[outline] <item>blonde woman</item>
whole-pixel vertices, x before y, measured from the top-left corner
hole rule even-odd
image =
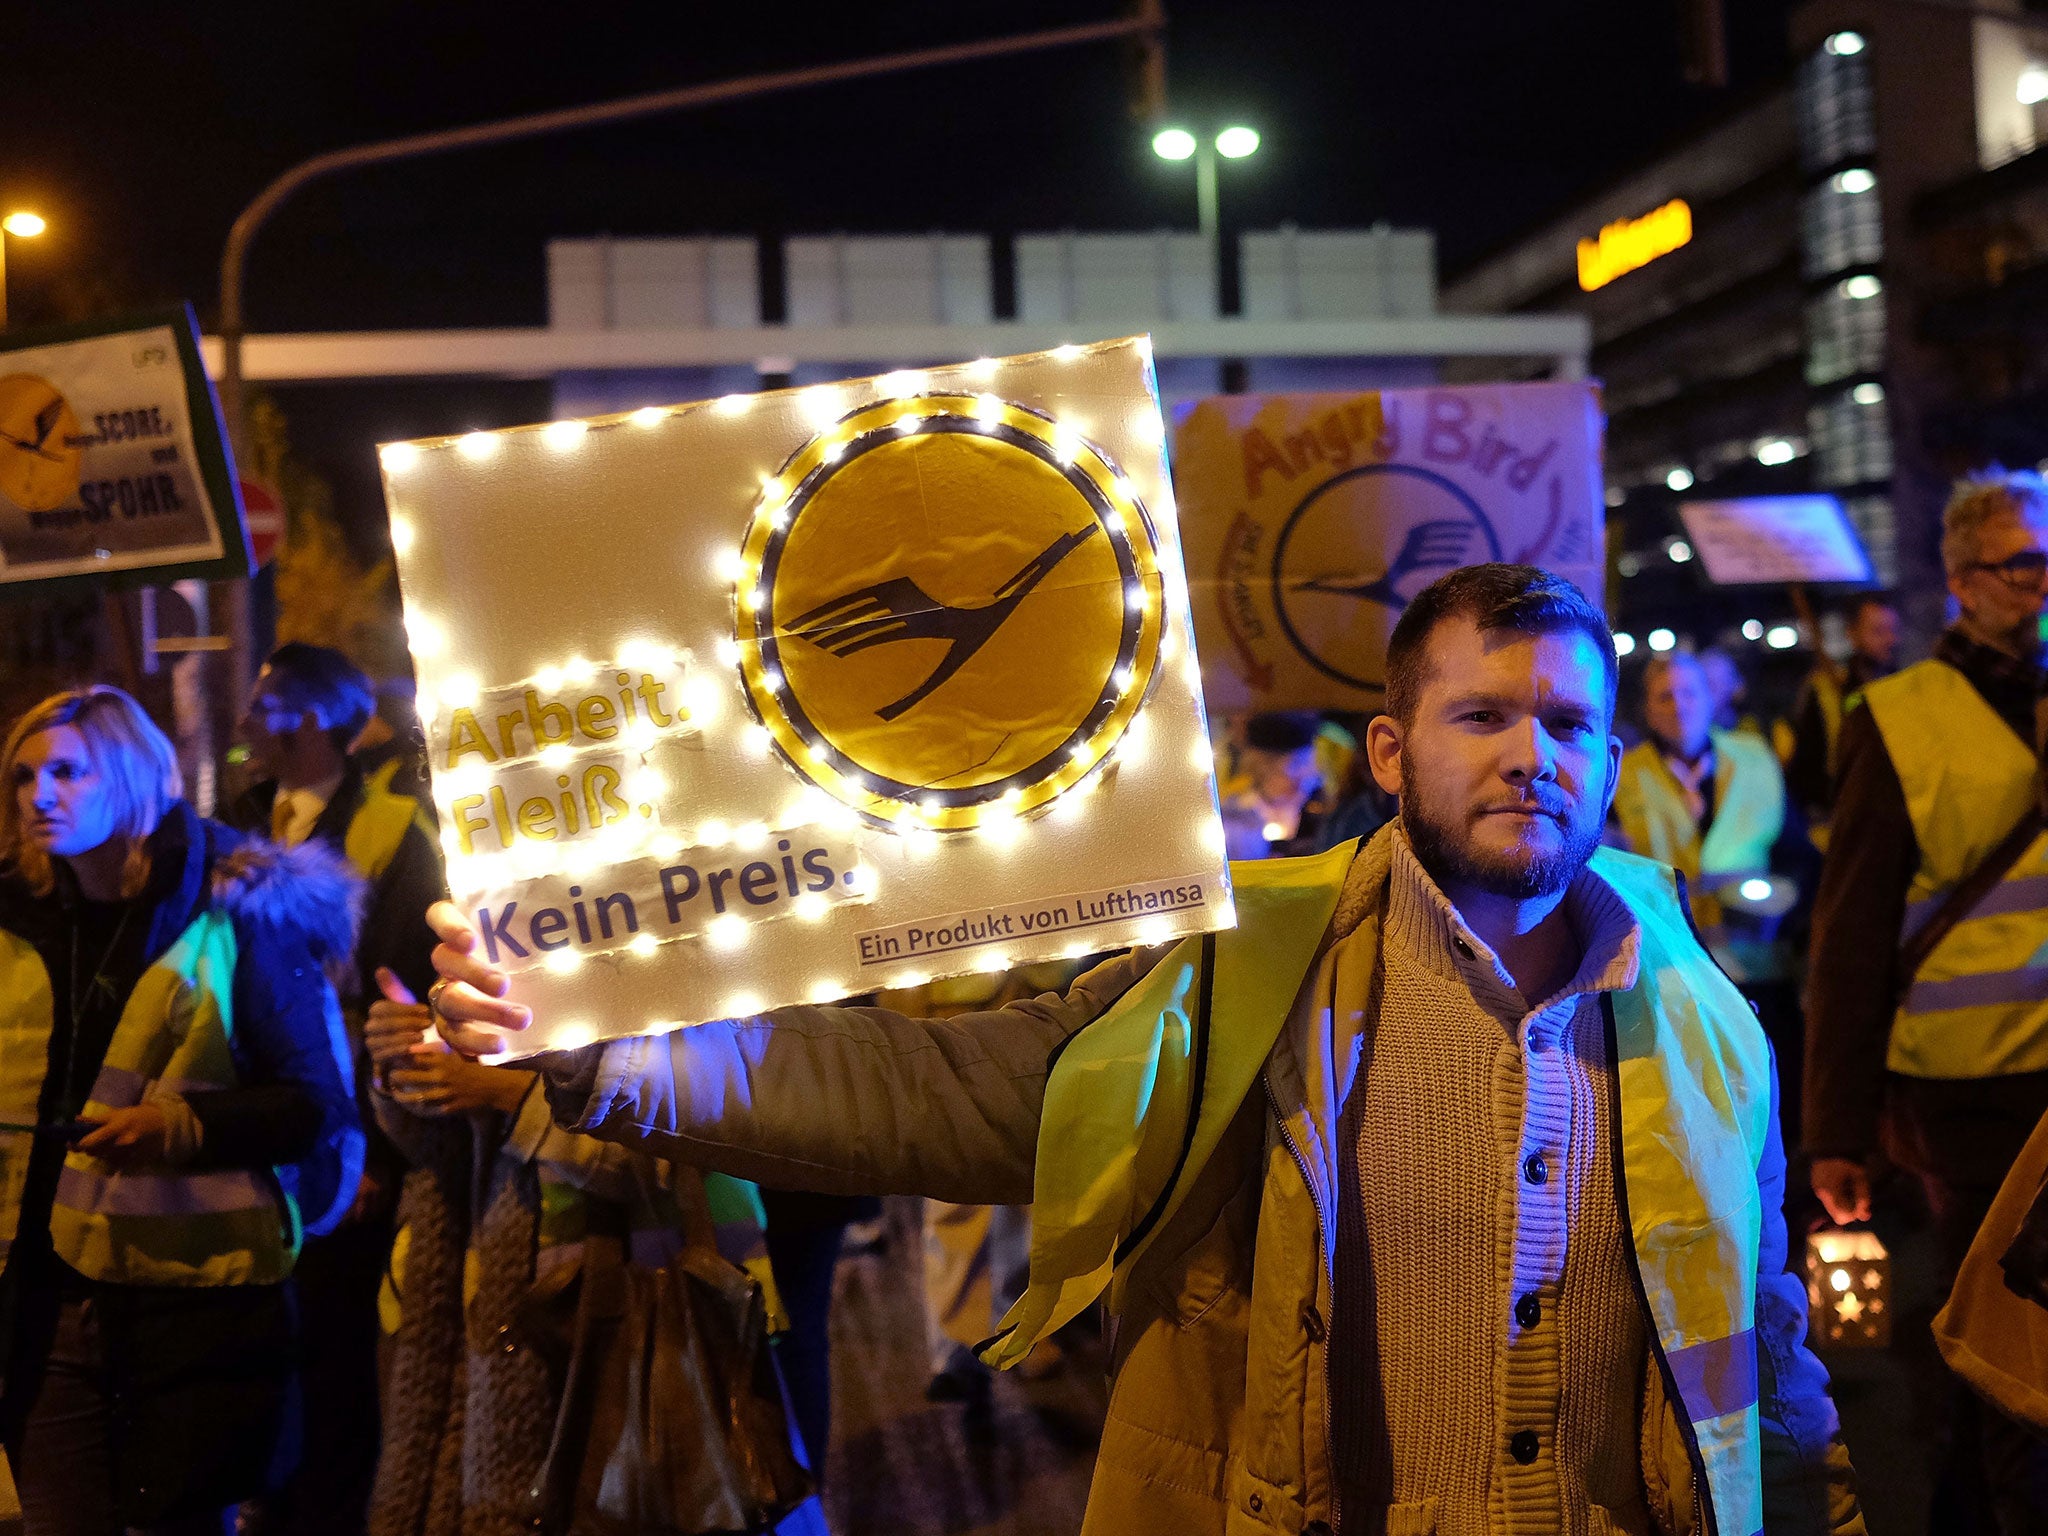
[[[329,1226],[347,1208],[362,1164],[347,1052],[329,972],[352,947],[358,885],[338,859],[313,845],[285,852],[201,818],[184,800],[172,746],[132,697],[95,686],[50,697],[15,724],[0,759],[0,1183],[0,1432],[20,1490],[26,1536],[115,1536],[125,1528],[218,1533],[236,1502],[263,1490],[296,1455],[292,1309],[286,1285],[302,1234]]]

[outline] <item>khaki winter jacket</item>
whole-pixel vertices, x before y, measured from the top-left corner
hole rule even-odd
[[[1113,1327],[1114,1389],[1094,1475],[1085,1532],[1329,1536],[1340,1518],[1331,1458],[1328,1341],[1339,1103],[1364,1017],[1333,1018],[1318,1004],[1313,967],[1254,1090],[1175,1215],[1142,1256]],[[915,1193],[962,1203],[1023,1203],[1031,1200],[1039,1115],[1051,1059],[1064,1039],[1108,1009],[1159,957],[1147,950],[1105,962],[1066,992],[946,1020],[913,1020],[885,1010],[801,1007],[592,1048],[551,1068],[549,1094],[561,1123],[684,1161],[767,1182],[841,1193]],[[1783,1274],[1759,1280],[1757,1326],[1767,1531],[1861,1533],[1853,1482],[1820,1369],[1803,1347],[1804,1288]],[[1647,1502],[1667,1532],[1695,1536],[1697,1507],[1687,1444],[1654,1370],[1641,1410]],[[1382,920],[1391,844],[1382,837],[1358,855],[1323,946]],[[1766,1263],[1783,1270],[1782,1159],[1761,1173]]]

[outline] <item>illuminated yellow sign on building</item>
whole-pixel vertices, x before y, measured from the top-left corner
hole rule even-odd
[[[1615,221],[1603,227],[1596,238],[1582,238],[1577,245],[1577,270],[1580,289],[1591,292],[1688,244],[1693,234],[1692,210],[1683,199],[1675,199],[1640,217]]]

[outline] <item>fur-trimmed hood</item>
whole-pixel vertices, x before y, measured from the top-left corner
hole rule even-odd
[[[139,956],[145,963],[157,958],[202,911],[217,904],[242,928],[302,942],[331,977],[344,975],[351,963],[367,895],[365,884],[339,851],[313,841],[289,849],[200,816],[186,801],[172,803],[148,839],[152,868],[141,900],[148,931]],[[61,866],[55,895],[36,895],[17,879],[0,874],[0,929],[31,937],[55,922],[77,900],[75,883]]]
[[[331,971],[345,969],[353,958],[366,896],[366,886],[342,854],[315,840],[287,848],[262,838],[229,834],[211,868],[211,896],[240,924],[286,930],[304,940],[316,960]]]

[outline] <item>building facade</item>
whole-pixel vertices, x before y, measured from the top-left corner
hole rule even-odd
[[[1822,491],[1840,496],[1870,555],[1878,583],[1901,592],[1913,630],[1930,636],[1944,617],[1938,516],[1954,477],[1994,461],[2025,465],[2048,455],[2043,334],[2048,312],[2048,13],[1987,5],[1955,7],[1914,0],[1811,0],[1791,17],[1792,72],[1775,86],[1445,286],[1444,307],[1454,313],[1578,309],[1593,325],[1592,373],[1604,384],[1616,607],[1623,629],[1662,627],[1705,643],[1773,630],[1787,603],[1778,594],[1712,592],[1698,573],[1675,512],[1681,498]]]

